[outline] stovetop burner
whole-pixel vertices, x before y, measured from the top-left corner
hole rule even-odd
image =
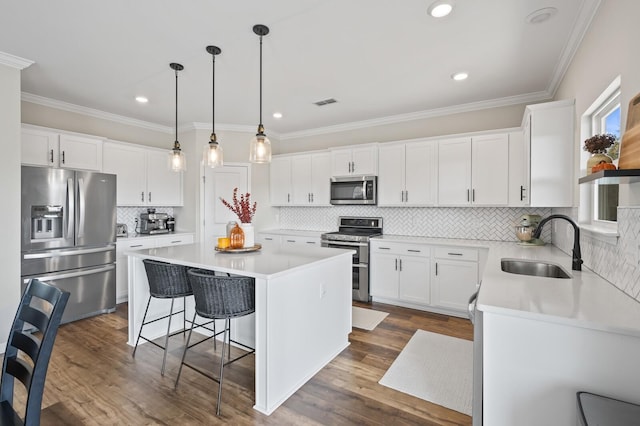
[[[326,233],[322,235],[322,239],[333,241],[360,241],[367,242],[371,237],[375,236],[382,235],[382,218],[369,218],[347,217],[339,217],[339,231]]]

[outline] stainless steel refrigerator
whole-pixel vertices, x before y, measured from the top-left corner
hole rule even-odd
[[[21,282],[23,291],[29,278],[36,278],[54,285],[71,293],[62,321],[64,323],[115,310],[115,288],[116,192],[116,175],[41,167],[22,166],[21,239]]]

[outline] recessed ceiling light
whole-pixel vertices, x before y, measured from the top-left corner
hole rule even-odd
[[[453,8],[452,4],[450,2],[438,1],[430,5],[427,12],[433,17],[438,18],[444,17],[450,14]]]
[[[273,117],[277,119],[279,119],[283,117],[283,114],[279,112],[275,112],[274,114],[273,112]]]
[[[468,78],[468,73],[464,72],[459,72],[451,75],[451,78],[456,81],[460,81],[465,80]]]
[[[557,13],[557,8],[553,7],[547,7],[535,11],[530,14],[526,17],[526,21],[531,24],[538,24],[544,22],[548,20]]]
[[[148,98],[143,96],[136,96],[135,100],[139,103],[148,103]]]

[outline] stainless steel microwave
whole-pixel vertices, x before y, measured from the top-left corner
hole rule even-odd
[[[350,176],[346,177],[332,177],[330,183],[330,203],[336,205],[373,205],[377,204],[377,176]]]

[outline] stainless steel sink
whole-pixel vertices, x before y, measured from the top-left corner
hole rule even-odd
[[[564,270],[561,266],[555,264],[537,261],[533,261],[512,259],[501,259],[501,267],[502,271],[510,273],[543,277],[558,278],[562,278],[564,279],[571,278],[571,275]]]

